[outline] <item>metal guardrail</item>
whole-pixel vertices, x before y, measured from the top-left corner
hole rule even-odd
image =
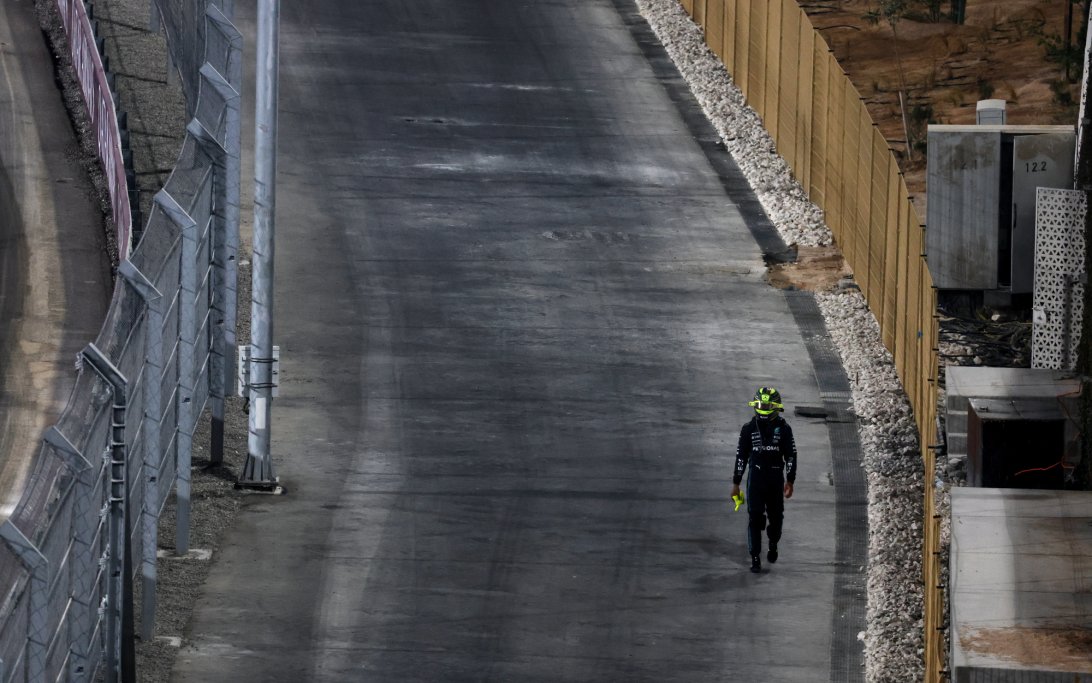
[[[85,4],[78,0],[55,0],[68,38],[69,53],[95,133],[98,153],[107,181],[116,233],[119,261],[128,258],[130,253],[133,223],[131,202],[132,178],[127,174],[119,125],[118,113]]]
[[[129,200],[113,98],[83,2],[58,0],[85,100],[95,125],[100,157],[107,171],[119,232],[120,273],[100,335],[84,349],[76,384],[57,423],[45,433],[20,502],[0,532],[0,682],[90,681],[102,670],[109,682],[131,673],[134,622],[132,587],[137,574],[142,578],[141,635],[152,637],[155,613],[157,522],[172,487],[177,486],[177,552],[188,547],[189,476],[192,441],[199,416],[208,408],[221,418],[234,347],[236,254],[238,246],[241,57],[242,37],[221,9],[224,3],[187,2],[191,19],[200,24],[200,42],[186,48],[203,57],[201,64],[181,74],[194,96],[191,121],[175,169],[158,195],[140,242],[126,251],[131,227],[124,224]]]

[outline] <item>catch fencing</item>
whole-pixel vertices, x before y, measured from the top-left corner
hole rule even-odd
[[[235,275],[239,198],[239,93],[241,88],[242,38],[218,2],[191,2],[189,17],[201,25],[199,45],[187,44],[181,76],[193,98],[185,142],[172,174],[158,195],[140,240],[121,263],[111,305],[98,337],[83,350],[74,389],[58,422],[45,433],[20,502],[0,530],[0,682],[91,681],[102,673],[109,682],[131,673],[134,623],[149,640],[154,630],[158,519],[174,486],[177,498],[176,552],[188,549],[190,458],[196,424],[206,407],[221,418],[234,348]],[[100,87],[107,81],[100,56],[76,64],[79,78],[93,80],[94,86],[81,85],[89,111],[104,111],[113,106],[113,94]],[[83,1],[57,0],[59,10],[76,19],[65,23],[70,44],[96,45]],[[103,156],[104,164],[113,163],[113,140],[120,137],[115,117],[112,131],[97,133],[111,151]],[[142,614],[133,615],[133,584],[140,576]],[[169,0],[161,0],[160,15],[172,17]]]
[[[924,507],[925,665],[927,682],[939,681],[943,670],[943,640],[939,520],[934,503],[935,448],[938,442],[937,427],[938,324],[935,290],[925,261],[924,228],[913,206],[893,152],[873,122],[861,97],[796,0],[679,0],[704,33],[706,44],[722,61],[751,106],[759,113],[776,146],[813,202],[820,207],[880,327],[884,346],[889,350],[914,411],[926,474]]]

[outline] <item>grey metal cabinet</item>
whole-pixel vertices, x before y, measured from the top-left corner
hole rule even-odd
[[[1034,267],[1035,192],[1037,187],[1067,188],[1072,186],[1075,134],[1071,126],[966,126],[929,125],[928,133],[926,251],[928,264],[935,285],[942,290],[1005,290],[1015,294],[1032,292]]]

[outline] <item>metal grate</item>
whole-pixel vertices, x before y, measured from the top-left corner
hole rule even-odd
[[[851,388],[842,363],[833,346],[826,326],[813,294],[805,292],[786,292],[786,301],[800,330],[813,365],[823,405],[829,415],[826,419],[830,441],[835,490],[835,577],[833,598],[830,681],[862,681],[864,674],[864,654],[858,642],[858,634],[864,630],[867,587],[861,569],[867,562],[867,488],[857,421],[850,409]]]
[[[1085,238],[1084,227],[1087,202],[1085,192],[1072,190],[1039,188],[1037,192],[1035,236],[1035,266],[1033,300],[1032,367],[1072,370],[1076,362],[1083,316],[1083,290]]]

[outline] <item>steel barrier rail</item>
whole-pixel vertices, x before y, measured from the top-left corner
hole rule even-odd
[[[127,259],[130,255],[133,222],[129,183],[124,160],[117,108],[96,43],[95,36],[83,0],[56,0],[68,40],[69,52],[96,137],[98,155],[107,179],[113,218],[115,225],[119,261]]]

